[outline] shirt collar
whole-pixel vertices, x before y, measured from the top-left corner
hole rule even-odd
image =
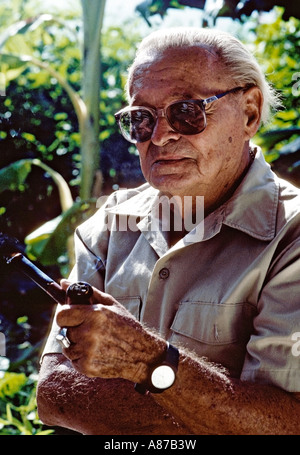
[[[269,241],[275,237],[276,229],[276,216],[278,208],[279,194],[279,184],[275,174],[271,170],[270,166],[265,160],[261,150],[257,148],[256,156],[250,168],[242,182],[233,195],[222,207],[224,216],[223,223],[228,226],[238,229],[260,240]]]
[[[204,220],[204,233],[201,240],[206,240],[212,237],[220,231],[222,224],[242,231],[252,236],[261,240],[268,241],[274,238],[276,230],[276,217],[279,194],[279,186],[275,175],[271,170],[269,165],[265,160],[261,151],[258,147],[256,156],[246,175],[232,197]],[[138,193],[107,209],[111,213],[135,217],[142,221],[144,217],[149,221],[149,217],[150,213],[158,202],[160,195],[159,191],[146,184],[141,186]]]
[[[147,216],[152,209],[158,201],[159,197],[159,191],[155,189],[148,184],[144,184],[136,190],[133,196],[125,190],[125,200],[121,197],[121,201],[116,203],[113,207],[106,208],[106,212],[113,213],[120,215],[125,215],[142,218]],[[116,193],[117,198],[118,197],[117,193],[121,194],[123,191],[121,190]]]

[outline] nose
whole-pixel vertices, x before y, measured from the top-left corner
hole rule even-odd
[[[175,132],[169,124],[165,116],[161,115],[159,115],[156,122],[151,138],[151,142],[155,145],[159,146],[163,146],[171,140],[177,140],[181,137],[180,133]]]

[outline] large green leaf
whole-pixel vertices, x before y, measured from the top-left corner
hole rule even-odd
[[[50,222],[46,223],[25,238],[25,242],[27,245],[27,254],[33,259],[37,260],[42,264],[46,266],[60,263],[60,258],[65,257],[67,253],[67,241],[73,234],[76,227],[95,212],[96,208],[94,199],[87,201],[81,201],[74,203],[71,208]]]
[[[46,247],[50,237],[55,231],[55,230],[63,218],[62,214],[57,217],[45,223],[31,233],[25,238],[25,242],[27,245],[27,254],[33,259],[37,259],[43,257],[43,252]]]
[[[0,192],[7,190],[14,190],[21,189],[20,185],[24,185],[26,179],[31,170],[33,165],[40,167],[52,177],[58,188],[62,211],[65,211],[72,207],[73,203],[71,192],[67,183],[60,174],[38,159],[24,159],[13,163],[6,167],[0,170]]]
[[[0,61],[2,68],[4,64],[9,68],[11,69],[15,69],[24,68],[25,66],[24,62],[25,63],[27,63],[30,59],[29,57],[25,59],[24,57],[22,60],[22,56],[17,55],[12,53],[6,53],[6,52],[0,54]]]
[[[25,160],[20,160],[9,165],[5,167],[0,170],[0,192],[7,190],[15,190],[20,188],[20,185],[24,185],[26,179],[31,170],[31,164],[30,160],[23,159]]]

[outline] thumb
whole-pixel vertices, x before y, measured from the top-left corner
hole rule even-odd
[[[66,291],[68,287],[72,284],[69,280],[65,279],[61,279],[60,282],[61,287]]]

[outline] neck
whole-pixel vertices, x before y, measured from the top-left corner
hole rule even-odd
[[[178,196],[169,198],[170,206],[170,223],[169,238],[171,246],[173,245],[182,238],[204,219],[204,198],[201,196],[187,196],[181,197]]]
[[[236,176],[232,185],[230,185],[227,191],[220,190],[210,197],[210,195],[204,197],[200,195],[188,196],[177,196],[167,195],[170,201],[171,219],[171,232],[176,233],[174,237],[182,237],[191,230],[205,218],[232,197],[232,196],[244,178],[253,162],[257,150],[248,148],[244,156],[244,164],[241,168],[241,172]]]

